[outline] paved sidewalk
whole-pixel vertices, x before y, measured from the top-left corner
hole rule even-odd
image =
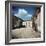
[[[19,28],[21,29],[16,29],[12,30],[12,34],[15,38],[15,36],[19,38],[36,38],[40,37],[41,33],[40,32],[36,32],[31,28]]]

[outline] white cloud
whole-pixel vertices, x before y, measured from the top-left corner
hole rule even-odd
[[[13,15],[18,17],[18,14],[15,14]]]
[[[19,9],[17,14],[14,14],[14,16],[25,16],[29,13],[24,9]]]
[[[30,17],[33,15],[29,14],[26,16]]]
[[[19,9],[18,12],[19,15],[26,15],[27,13],[28,12],[24,9]]]
[[[14,14],[14,16],[16,16],[24,20],[24,19],[27,20],[31,19],[32,15],[28,13],[25,9],[19,9],[17,14]]]

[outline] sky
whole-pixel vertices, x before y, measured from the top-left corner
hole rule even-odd
[[[20,6],[12,6],[12,15],[16,16],[24,20],[31,20],[31,17],[35,14],[36,8],[35,6],[28,6],[24,7]]]

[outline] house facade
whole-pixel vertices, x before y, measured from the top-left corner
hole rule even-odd
[[[32,21],[28,20],[30,21],[25,21],[21,24],[24,25],[28,28],[32,28]]]

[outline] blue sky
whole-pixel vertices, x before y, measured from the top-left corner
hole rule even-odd
[[[18,6],[12,6],[12,13],[13,15],[18,17],[24,20],[31,20],[31,17],[35,14],[36,8],[35,6],[24,7]]]

